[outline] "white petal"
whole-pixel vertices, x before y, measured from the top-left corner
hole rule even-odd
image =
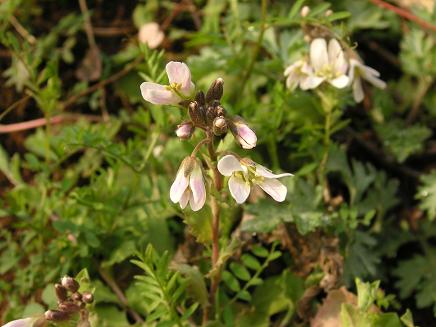
[[[191,80],[191,73],[188,67],[185,63],[170,61],[166,66],[166,70],[169,80],[170,84],[175,83],[181,84],[181,92],[186,95],[189,95],[193,89],[194,85]]]
[[[236,201],[239,205],[245,202],[249,195],[250,191],[250,185],[242,179],[238,177],[234,176],[231,176],[228,182],[230,192],[232,196]]]
[[[289,75],[286,80],[286,86],[289,90],[293,91],[298,85],[300,81],[300,80],[297,74],[295,73],[293,73]]]
[[[179,202],[181,209],[185,209],[185,208],[187,205],[191,196],[192,196],[191,190],[188,188],[187,188],[180,199]]]
[[[368,75],[370,74],[366,75],[361,76],[367,81],[373,85],[381,89],[383,89],[386,87],[386,83],[380,79],[372,75]]]
[[[320,70],[327,65],[328,65],[328,58],[327,47],[325,39],[319,38],[317,38],[312,41],[310,45],[310,59],[311,65],[314,69],[316,72]]]
[[[275,200],[279,202],[283,202],[285,200],[287,192],[287,188],[279,181],[275,179],[265,179],[260,183],[257,184],[268,194]]]
[[[164,86],[159,84],[147,82],[143,82],[140,86],[141,93],[144,99],[149,102],[155,104],[163,104],[161,105],[170,104],[176,104],[180,102],[180,98],[175,94]]]
[[[342,75],[332,80],[329,80],[329,83],[335,87],[340,89],[345,87],[348,86],[350,80],[348,76],[346,75]]]
[[[361,80],[362,79],[358,78],[354,80],[353,85],[353,95],[354,99],[356,102],[357,103],[361,102],[364,98],[364,94],[362,86]]]
[[[189,176],[185,176],[185,163],[186,161],[184,160],[181,165],[179,169],[175,180],[172,185],[170,189],[170,198],[173,203],[177,203],[180,199],[184,193],[189,184]]]
[[[239,161],[235,156],[231,155],[226,155],[219,160],[218,163],[217,167],[220,173],[225,176],[231,176],[234,172],[239,171],[243,171],[243,168]]]
[[[275,174],[270,171],[270,170],[263,166],[258,164],[256,164],[256,174],[263,177],[268,178],[279,178],[289,176],[293,176],[293,175],[289,173]]]
[[[315,88],[321,84],[325,79],[324,77],[318,77],[314,75],[311,75],[307,77],[302,79],[300,83],[300,86],[302,90],[314,89]]]
[[[339,43],[336,39],[331,39],[329,42],[328,47],[328,51],[329,63],[334,71],[343,74],[346,72],[348,64],[347,63],[345,59],[344,53]]]
[[[34,319],[32,318],[23,318],[25,319],[20,319],[12,321],[2,326],[5,327],[31,327],[33,323]]]
[[[191,208],[193,211],[197,211],[202,208],[205,202],[206,198],[206,191],[204,183],[202,171],[200,166],[197,162],[190,176],[190,187],[192,194],[190,201]]]
[[[206,198],[206,193],[203,194],[205,195],[199,198],[195,199],[191,193],[190,202],[190,206],[193,211],[198,211],[204,206]]]

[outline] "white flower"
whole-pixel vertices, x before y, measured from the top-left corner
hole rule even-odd
[[[249,195],[251,190],[251,185],[257,185],[259,186],[276,201],[281,202],[285,200],[287,192],[287,188],[280,182],[276,179],[287,176],[292,176],[292,174],[286,173],[276,175],[266,168],[246,158],[239,160],[234,155],[226,155],[219,160],[217,168],[222,175],[230,177],[228,183],[230,192],[233,198],[240,204],[245,202]]]
[[[150,49],[154,49],[158,47],[160,45],[164,38],[164,34],[160,29],[159,25],[157,23],[153,22],[149,22],[141,26],[140,30],[139,28],[138,38],[141,43],[143,43],[147,44]]]
[[[349,78],[346,74],[348,66],[344,53],[339,43],[336,39],[331,39],[328,44],[328,47],[325,39],[321,38],[317,38],[312,41],[310,45],[310,65],[314,72],[300,83],[302,89],[311,89],[315,88],[325,81],[337,88],[345,88],[349,83]]]
[[[246,123],[242,118],[236,116],[231,120],[230,125],[230,129],[233,135],[240,145],[245,149],[251,149],[255,147],[257,142],[257,137],[255,133]]]
[[[179,203],[181,208],[184,209],[189,201],[192,211],[198,211],[204,206],[206,198],[206,192],[202,170],[200,164],[196,158],[186,157],[182,162],[178,171],[176,178],[171,187],[170,192],[170,198],[173,203]]]
[[[23,318],[25,319],[20,319],[12,321],[2,326],[3,327],[32,327],[33,323],[35,320],[35,318]]]
[[[350,63],[349,78],[352,83],[353,95],[356,102],[360,102],[363,100],[364,96],[361,79],[363,79],[367,81],[378,88],[383,89],[386,87],[386,83],[380,79],[379,80],[380,73],[374,69],[370,67],[365,65],[359,61],[355,59],[350,59]]]
[[[162,85],[155,83],[147,82],[143,82],[140,86],[141,93],[144,99],[154,104],[176,104],[182,101],[184,97],[189,97],[194,92],[195,87],[191,80],[191,73],[188,67],[185,63],[171,61],[166,66],[166,70],[170,85]]]
[[[292,91],[298,86],[302,87],[306,85],[305,80],[314,72],[305,60],[299,60],[289,66],[285,69],[284,76],[288,78],[286,78],[286,87]]]

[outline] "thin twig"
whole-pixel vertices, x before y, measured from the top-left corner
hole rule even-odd
[[[75,121],[81,119],[86,119],[90,121],[101,121],[101,117],[92,115],[72,114],[63,114],[51,117],[48,119],[44,118],[40,118],[28,121],[18,123],[8,124],[0,124],[0,134],[13,133],[45,126],[48,124],[52,125],[64,123],[68,121]]]
[[[87,6],[86,0],[79,0],[79,3],[81,11],[84,17],[84,26],[90,48],[97,48],[94,35],[92,26],[89,13],[89,10]]]
[[[62,104],[63,109],[64,109],[74,104],[78,100],[84,96],[92,93],[105,86],[114,82],[128,74],[131,71],[142,61],[142,57],[138,57],[137,59],[130,63],[126,65],[123,69],[106,79],[101,81],[82,91],[77,94],[71,96],[64,102]]]
[[[358,133],[351,128],[347,128],[346,131],[349,135],[369,152],[370,152],[377,161],[384,166],[390,169],[408,177],[415,179],[419,179],[420,175],[420,172],[410,168],[402,165],[398,165],[394,160],[388,156],[375,145],[371,143],[366,140]]]
[[[16,18],[15,16],[11,16],[9,20],[9,21],[11,24],[15,29],[29,44],[34,45],[36,44],[36,38],[26,30]]]
[[[110,37],[123,36],[134,32],[137,30],[133,27],[127,26],[123,27],[93,27],[93,31],[95,36],[102,37]]]
[[[401,8],[395,6],[382,0],[369,0],[369,1],[378,6],[386,9],[389,10],[406,19],[414,22],[419,25],[423,28],[434,32],[436,31],[436,25],[431,24],[431,23],[424,20],[408,11],[408,10]]]
[[[125,296],[122,291],[119,287],[116,282],[110,274],[110,273],[103,269],[104,268],[99,267],[98,272],[99,270],[99,273],[102,278],[113,291],[119,300],[121,304],[123,307],[135,321],[139,323],[143,323],[144,321],[143,319],[136,311],[129,307],[127,298]]]
[[[420,79],[420,80],[417,87],[414,99],[412,104],[412,108],[408,115],[406,120],[407,124],[410,124],[414,122],[419,112],[419,109],[421,106],[422,101],[424,97],[432,85],[433,84],[433,80],[430,76],[425,76]]]
[[[26,96],[15,102],[10,106],[3,111],[0,115],[0,121],[10,112],[23,103],[27,102],[30,98],[31,97],[30,95],[26,95]]]
[[[256,44],[255,48],[253,52],[252,57],[250,61],[246,71],[241,80],[241,90],[236,94],[242,94],[242,93],[247,82],[251,74],[255,64],[257,58],[261,48],[262,48],[262,44],[266,27],[267,4],[267,0],[262,0],[261,5],[261,22],[259,35]]]

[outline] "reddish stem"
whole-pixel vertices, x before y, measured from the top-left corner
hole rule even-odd
[[[23,122],[10,124],[0,124],[0,134],[12,133],[41,127],[46,125],[49,123],[50,125],[59,124],[69,121],[74,121],[83,118],[92,121],[101,121],[101,118],[99,116],[89,115],[74,115],[70,114],[70,115],[64,114],[52,117],[48,120],[44,118],[41,118]]]
[[[436,31],[436,25],[434,25],[424,20],[408,11],[408,10],[397,7],[393,5],[382,0],[370,0],[372,3],[378,6],[389,10],[406,19],[414,22],[419,25],[423,28],[433,31],[433,32]]]

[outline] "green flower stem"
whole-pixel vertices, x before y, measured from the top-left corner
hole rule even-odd
[[[216,197],[212,193],[211,198],[212,220],[212,256],[211,260],[212,264],[212,270],[215,269],[218,262],[219,254],[219,240],[220,206]],[[208,144],[207,142],[209,155],[212,162],[214,188],[218,193],[222,188],[222,178],[217,168],[217,156],[216,151],[214,147],[213,140],[213,134],[211,131],[207,131],[207,137],[209,140]],[[210,302],[213,306],[220,279],[220,274],[216,273],[212,278],[210,292]],[[205,318],[207,321],[207,314],[205,314]]]
[[[324,111],[325,117],[324,127],[323,146],[324,147],[322,156],[318,171],[318,178],[321,183],[322,187],[324,201],[325,203],[329,202],[330,198],[330,194],[329,190],[327,177],[325,172],[329,154],[331,143],[331,139],[332,119],[335,103],[333,99],[326,94],[322,92],[316,92],[321,99],[322,105]]]

